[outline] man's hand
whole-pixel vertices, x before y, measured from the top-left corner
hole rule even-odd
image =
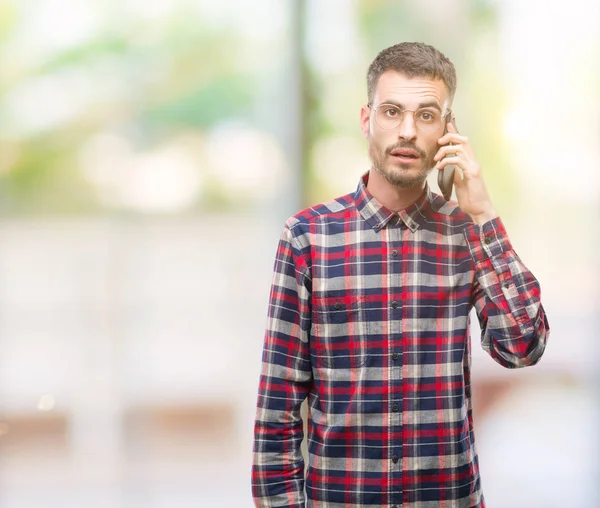
[[[437,141],[442,146],[434,158],[437,162],[435,168],[441,171],[448,164],[454,164],[459,171],[455,171],[454,182],[458,204],[461,210],[469,215],[475,223],[480,224],[497,217],[482,176],[480,166],[473,154],[471,146],[467,137],[459,135],[454,126],[448,122],[448,132]]]

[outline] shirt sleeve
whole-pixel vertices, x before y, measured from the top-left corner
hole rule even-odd
[[[267,327],[265,335],[255,423],[252,475],[252,490],[255,506],[263,508],[277,507],[304,508],[304,462],[301,451],[301,444],[303,437],[303,425],[300,413],[300,405],[309,392],[312,382],[312,371],[309,351],[311,282],[307,265],[298,249],[294,244],[294,238],[287,223],[278,245],[270,294]]]
[[[508,368],[518,368],[536,364],[544,352],[550,330],[547,318],[541,302],[541,293],[538,281],[522,262],[513,249],[503,224],[498,217],[481,225],[471,224],[464,231],[469,250],[475,265],[475,280],[473,288],[473,301],[482,331],[482,347],[499,364]]]

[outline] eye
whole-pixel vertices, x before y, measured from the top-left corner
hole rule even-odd
[[[384,110],[384,114],[389,117],[394,117],[398,115],[399,113],[399,111],[395,108],[387,108]]]
[[[435,121],[436,117],[435,113],[431,111],[425,110],[419,112],[418,117],[421,120],[425,122],[431,122]]]

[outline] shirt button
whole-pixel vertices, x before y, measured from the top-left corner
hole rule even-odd
[[[505,289],[509,289],[510,285],[510,283],[509,282],[505,282],[503,285],[503,286]]]
[[[392,458],[392,462],[395,464],[398,463],[399,459],[400,458],[396,455],[395,454]]]
[[[490,244],[493,240],[494,239],[490,236],[486,236],[488,237],[485,237],[484,241],[486,244]]]
[[[334,307],[336,310],[340,310],[341,308],[341,304],[339,302],[335,302]]]
[[[397,301],[393,301],[391,305],[392,307],[393,308],[395,309],[399,306],[398,305]]]
[[[399,411],[399,407],[398,404],[394,404],[392,408],[392,409],[394,412],[398,412]]]
[[[394,249],[392,252],[392,256],[395,257],[399,256],[398,255],[398,250]]]
[[[394,352],[392,356],[392,358],[394,361],[398,359],[399,358],[399,354],[396,352]]]

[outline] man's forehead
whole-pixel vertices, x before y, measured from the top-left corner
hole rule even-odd
[[[375,96],[379,101],[384,100],[399,99],[403,98],[411,100],[427,99],[429,100],[434,99],[441,105],[448,100],[448,93],[444,81],[439,78],[433,79],[426,76],[408,77],[407,75],[394,71],[386,71],[379,78],[375,92]]]

